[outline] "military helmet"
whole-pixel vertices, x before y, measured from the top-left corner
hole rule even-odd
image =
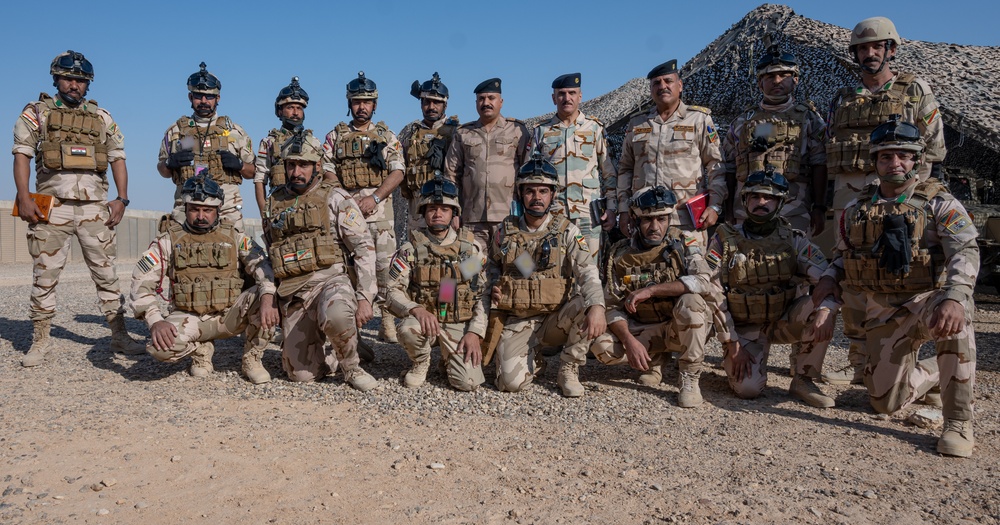
[[[290,160],[298,160],[320,163],[323,155],[323,149],[319,140],[301,126],[297,126],[292,136],[281,145],[281,155],[283,159]]]
[[[411,86],[410,94],[416,98],[423,99],[435,100],[444,102],[448,102],[449,93],[448,89],[440,80],[438,72],[434,72],[431,80],[426,81],[422,84],[415,80]]]
[[[363,99],[378,100],[378,90],[375,82],[366,78],[364,71],[359,71],[358,77],[347,84],[346,91],[346,96],[348,100],[359,99]]]
[[[195,93],[212,94],[219,95],[221,90],[221,81],[214,75],[207,71],[205,61],[199,64],[200,70],[189,76],[187,82],[187,87],[190,92]]]
[[[299,86],[299,79],[296,75],[291,81],[290,84],[280,90],[275,101],[275,113],[280,119],[280,108],[284,105],[290,103],[297,103],[305,107],[308,105],[309,97],[306,91]]]
[[[664,186],[648,186],[635,193],[630,201],[630,213],[637,218],[669,215],[674,213],[677,202],[677,198],[673,190]]]
[[[86,59],[82,53],[75,52],[71,50],[67,51],[56,56],[53,60],[50,66],[50,73],[53,77],[60,76],[71,78],[93,81],[94,77],[94,70],[90,61]]]
[[[221,187],[210,176],[207,171],[203,171],[202,173],[185,181],[182,187],[181,194],[181,201],[185,204],[191,203],[192,204],[221,207],[224,202],[224,193]]]
[[[556,169],[549,161],[544,159],[542,155],[539,151],[535,151],[530,159],[519,168],[515,182],[515,190],[519,195],[521,185],[528,184],[543,184],[552,186],[554,191],[558,191],[560,186]]]
[[[872,158],[876,157],[877,153],[884,150],[905,150],[915,152],[919,154],[924,151],[925,145],[919,130],[915,125],[902,121],[900,114],[894,114],[889,116],[889,121],[878,126],[873,130],[870,136],[870,151]]]
[[[789,187],[787,179],[780,173],[775,171],[775,167],[771,165],[767,165],[765,170],[755,172],[749,175],[745,181],[742,189],[740,195],[745,203],[748,196],[753,193],[772,195],[779,197],[783,201],[787,199]]]
[[[901,40],[893,22],[889,19],[885,17],[873,17],[861,21],[857,24],[852,32],[849,46],[852,56],[854,53],[854,46],[864,43],[890,40],[897,46],[901,45]]]
[[[439,176],[421,185],[420,198],[418,206],[418,212],[421,216],[424,212],[427,204],[443,204],[452,206],[457,217],[461,212],[461,206],[458,199],[458,190],[456,184],[450,180]]]
[[[772,45],[756,64],[756,75],[758,79],[769,73],[776,72],[788,72],[793,73],[797,77],[800,73],[798,60],[795,55],[782,52],[778,45]]]

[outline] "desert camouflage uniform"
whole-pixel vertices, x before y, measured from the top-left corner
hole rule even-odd
[[[402,245],[394,258],[390,272],[390,281],[387,299],[388,308],[394,315],[404,320],[398,329],[398,338],[412,361],[419,362],[430,359],[432,346],[440,345],[442,362],[447,363],[441,367],[447,371],[449,384],[458,390],[469,391],[475,389],[486,380],[481,366],[473,366],[465,361],[463,355],[456,352],[459,342],[466,333],[474,333],[482,338],[486,335],[488,299],[484,304],[483,295],[488,296],[484,251],[478,240],[472,240],[466,261],[478,268],[469,284],[474,296],[469,299],[475,302],[470,320],[463,322],[440,322],[440,335],[435,339],[423,335],[420,323],[410,312],[413,308],[424,305],[414,301],[409,289],[411,285],[411,273],[415,264],[415,250],[412,241]],[[444,247],[459,242],[460,235],[472,235],[464,228],[461,234],[450,228],[445,238],[439,242],[424,229],[423,233],[428,242]],[[463,268],[453,268],[457,273],[453,277],[462,275]],[[439,312],[429,310],[433,315]]]
[[[552,251],[552,259],[561,262],[561,267],[555,270],[562,278],[571,281],[565,288],[567,296],[559,309],[551,313],[526,316],[519,315],[518,309],[507,310],[507,317],[496,352],[498,357],[497,374],[497,386],[500,391],[516,392],[526,387],[534,379],[536,357],[547,348],[562,347],[561,361],[581,365],[586,364],[586,355],[593,342],[581,329],[588,308],[596,305],[604,307],[604,297],[601,289],[599,271],[589,252],[589,246],[577,227],[563,217],[548,214],[537,230],[528,230],[523,217],[510,216],[494,229],[488,268],[489,290],[498,285],[508,251],[515,248],[505,243],[508,224],[516,224],[521,231],[534,233],[547,231],[554,227],[561,230],[557,238],[558,245]],[[519,274],[513,281],[530,281],[534,275],[523,280]],[[485,292],[483,301],[490,301],[490,294]],[[535,273],[545,270],[540,267]]]
[[[646,249],[636,240],[638,235],[619,241],[608,252],[609,261],[604,295],[607,306],[607,325],[622,321],[627,322],[628,330],[646,349],[653,362],[660,362],[655,356],[668,352],[678,354],[678,365],[681,372],[700,373],[703,366],[705,345],[712,326],[711,305],[718,300],[715,289],[709,281],[709,268],[694,237],[683,233],[678,228],[670,227],[661,246]],[[623,257],[662,249],[666,253],[677,249],[683,273],[676,279],[683,283],[687,292],[680,296],[668,299],[674,303],[669,318],[659,322],[641,322],[637,316],[627,312],[623,303],[630,293],[627,286],[618,275],[631,275],[624,272],[639,272],[635,277],[648,272],[638,268],[628,269],[621,266]],[[604,364],[615,365],[628,363],[624,346],[610,330],[595,340],[592,353]]]
[[[192,116],[187,119],[188,126],[206,129],[214,122],[221,119],[223,129],[227,130],[228,151],[239,157],[244,164],[254,164],[256,159],[252,147],[252,140],[243,128],[226,117],[213,114],[209,119]],[[240,232],[244,231],[242,210],[243,202],[240,192],[240,185],[226,180],[230,174],[223,175],[209,171],[213,179],[224,191],[224,202],[219,212],[220,219],[228,221]],[[159,161],[165,162],[176,146],[181,136],[181,129],[176,121],[167,130],[160,145],[158,157]],[[181,190],[184,181],[177,183],[174,198],[173,218],[179,222],[184,222],[184,207],[181,201]],[[207,139],[204,147],[209,147]]]
[[[735,380],[731,354],[726,354],[723,363],[731,387],[740,398],[753,398],[760,395],[767,383],[767,362],[772,344],[791,344],[791,359],[794,375],[819,379],[823,362],[830,340],[817,340],[809,327],[817,310],[804,283],[816,285],[828,267],[828,262],[819,248],[811,242],[801,230],[794,230],[785,222],[767,237],[761,237],[747,232],[742,226],[722,225],[710,241],[706,257],[713,284],[720,294],[748,295],[744,304],[737,309],[735,321],[729,301],[720,301],[715,313],[718,338],[724,344],[737,340],[741,349],[755,358],[750,374],[740,382]],[[831,298],[826,298],[818,308],[830,308],[830,315],[835,316],[840,306]],[[763,269],[770,278],[749,277],[748,266]],[[732,287],[731,282],[758,282],[746,288]],[[770,288],[751,299],[749,291]]]
[[[176,268],[173,255],[174,247],[169,231],[162,231],[139,260],[133,271],[129,304],[137,319],[145,320],[150,329],[158,321],[165,321],[175,326],[178,332],[172,348],[159,351],[151,342],[147,344],[147,352],[160,361],[171,363],[177,362],[196,351],[199,343],[245,334],[245,348],[264,348],[273,334],[273,330],[262,331],[260,325],[260,297],[275,293],[274,277],[268,257],[253,240],[226,223],[214,230],[231,233],[232,245],[241,266],[240,274],[250,275],[257,284],[240,293],[224,311],[201,314],[176,308],[174,297],[178,288],[168,277]],[[166,315],[161,310],[158,296],[168,284],[170,288],[170,300]],[[194,239],[205,236],[188,231]]]
[[[615,168],[607,152],[605,131],[603,123],[580,112],[574,122],[568,126],[564,126],[557,115],[533,129],[528,151],[539,150],[545,159],[554,165],[559,175],[560,190],[554,197],[551,212],[556,215],[563,214],[579,228],[588,241],[592,257],[598,258],[602,228],[600,224],[591,224],[590,202],[606,196],[609,214],[617,214],[617,203],[616,192],[617,178]]]
[[[438,132],[451,128],[452,138],[460,123],[457,116],[438,119],[429,127],[422,119],[414,121],[404,127],[400,132],[398,137],[402,147],[402,154],[406,162],[406,167],[404,180],[400,187],[401,195],[408,200],[408,230],[422,228],[426,226],[425,220],[418,210],[419,204],[420,187],[424,181],[417,180],[415,172],[422,171],[428,168],[429,161],[424,157],[417,159],[409,159],[411,145],[415,139],[427,142],[436,137]],[[446,154],[453,139],[449,138],[443,153]]]
[[[289,379],[293,381],[315,381],[335,372],[339,364],[344,371],[356,369],[360,360],[357,353],[358,335],[355,317],[359,300],[365,300],[374,305],[377,292],[377,281],[375,273],[375,246],[361,210],[345,190],[333,187],[335,183],[314,183],[307,193],[330,187],[326,212],[330,225],[330,232],[336,235],[345,251],[344,256],[346,263],[339,263],[302,275],[281,280],[278,292],[284,338],[282,345],[282,362]],[[279,189],[271,195],[272,200],[287,190]],[[332,344],[334,353],[326,351],[327,340]],[[273,221],[278,215],[273,213],[267,221]],[[285,255],[271,253],[272,257]],[[273,222],[266,227],[275,228]]]
[[[273,191],[276,187],[284,184],[286,182],[283,161],[280,157],[281,146],[295,135],[292,131],[282,128],[274,128],[260,142],[255,162],[255,174],[253,179],[254,183],[266,184]],[[306,130],[306,140],[315,147],[317,151],[322,149],[319,140],[313,135],[311,130]],[[275,172],[280,172],[279,176],[275,176]],[[274,147],[277,142],[277,148]]]
[[[36,181],[35,192],[55,196],[55,202],[47,221],[29,225],[27,234],[28,248],[33,260],[33,281],[29,312],[29,318],[34,321],[50,319],[55,316],[56,304],[55,290],[71,249],[70,236],[76,236],[81,246],[83,256],[97,289],[100,310],[107,317],[123,312],[119,281],[115,268],[117,247],[115,230],[104,224],[111,217],[107,201],[110,164],[126,158],[123,146],[124,136],[109,113],[92,100],[83,102],[77,111],[98,116],[101,127],[101,142],[107,146],[108,171],[104,173],[85,169],[50,169],[45,167],[40,156],[44,130],[50,110],[43,99],[27,104],[14,126],[14,142],[13,151],[35,159]],[[53,103],[58,107],[66,107],[57,97]],[[52,101],[45,94],[39,98]]]
[[[973,291],[979,267],[978,233],[962,204],[932,178],[916,186],[908,195],[889,201],[879,197],[874,185],[866,188],[859,198],[848,205],[846,217],[839,229],[837,245],[832,262],[825,274],[842,283],[845,306],[861,313],[858,323],[863,333],[868,362],[864,370],[864,380],[873,407],[881,413],[894,413],[920,398],[930,389],[940,384],[945,419],[971,421],[975,372],[975,351]],[[895,280],[891,286],[859,285],[862,278],[878,283],[877,273],[895,277],[879,268],[877,256],[872,256],[870,237],[876,236],[882,229],[865,217],[869,210],[894,206],[910,208],[909,216],[925,213],[923,231],[917,225],[912,235],[919,240],[912,246],[915,253],[909,274]],[[930,321],[936,307],[945,299],[953,299],[964,307],[966,322],[964,330],[954,335],[934,337],[930,332]],[[929,340],[935,340],[936,357],[917,361],[920,345]],[[919,260],[932,259],[933,271],[916,271],[923,267]],[[860,236],[866,239],[862,247],[850,244]],[[850,255],[866,260],[851,264]]]
[[[377,254],[376,263],[376,272],[379,295],[384,294],[387,287],[389,263],[396,249],[396,235],[394,227],[394,212],[391,194],[377,204],[373,214],[365,218]],[[356,128],[351,122],[346,125],[352,132],[375,131],[378,125],[385,129],[383,136],[387,143],[382,152],[388,167],[382,175],[386,176],[393,171],[405,169],[401,145],[393,132],[384,127],[384,123],[375,124],[370,122],[365,129]],[[322,170],[328,173],[338,173],[335,155],[338,134],[336,128],[326,135],[323,145],[324,152]],[[359,200],[375,193],[377,186],[347,191],[352,197]]]
[[[462,209],[461,222],[463,226],[471,229],[484,246],[490,244],[490,231],[511,212],[511,203],[514,197],[514,184],[518,169],[524,162],[530,133],[521,121],[500,116],[490,131],[485,131],[478,120],[459,126],[446,156],[445,175],[456,182],[459,188],[459,198]]]
[[[721,161],[717,133],[708,109],[698,106],[689,106],[681,102],[676,111],[664,121],[659,116],[654,105],[648,113],[631,118],[623,143],[622,153],[619,162],[616,194],[618,200],[617,209],[621,212],[628,209],[632,194],[645,187],[661,185],[672,189],[680,202],[707,190],[710,204],[721,204],[726,193],[725,177],[708,178],[717,163]],[[697,231],[686,208],[680,203],[673,223],[687,234],[695,237],[702,247],[708,242],[704,231]]]
[[[797,125],[799,136],[792,147],[795,153],[787,152],[777,160],[767,159],[789,182],[788,197],[783,205],[781,215],[790,222],[793,228],[807,232],[811,231],[811,207],[813,203],[813,183],[811,166],[826,166],[826,124],[810,102],[800,103],[791,97],[784,103],[775,106],[762,101],[757,106],[744,112],[732,122],[722,145],[722,161],[716,168],[737,181],[735,186],[733,212],[737,224],[746,219],[746,211],[739,203],[739,198],[746,176],[756,171],[764,171],[764,165],[749,166],[747,160],[738,158],[741,151],[750,153],[750,145],[743,143],[747,122],[760,119],[762,114],[780,114],[761,122],[757,122],[757,126],[779,119],[787,123],[790,127]],[[787,157],[794,157],[796,161],[789,163]]]

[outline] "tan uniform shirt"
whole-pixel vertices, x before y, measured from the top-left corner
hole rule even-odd
[[[384,136],[387,143],[382,152],[386,162],[387,168],[386,174],[398,170],[403,171],[405,168],[404,159],[402,155],[402,146],[394,133],[386,128]],[[336,143],[338,139],[336,127],[326,135],[323,144],[322,168],[324,172],[337,174],[337,169],[335,158]],[[391,194],[378,204],[374,212],[366,218],[368,223],[381,222],[392,220],[393,216],[392,209],[392,199]],[[353,123],[347,123],[348,128],[352,131],[369,131],[375,129],[377,124],[370,122],[363,128],[355,127]],[[363,188],[350,194],[354,196],[366,197],[376,192],[376,188]]]
[[[279,140],[278,148],[280,149],[283,143],[294,135],[289,132],[277,128],[271,130],[267,136],[260,141],[255,163],[255,174],[253,180],[254,183],[266,183],[273,186],[271,179],[271,170],[276,160],[274,156],[272,147],[276,139]],[[311,130],[306,130],[307,137],[306,139],[316,151],[320,151],[322,148],[320,141],[312,134]]]

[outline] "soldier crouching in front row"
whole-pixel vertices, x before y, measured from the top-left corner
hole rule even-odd
[[[604,364],[621,364],[626,362],[635,370],[647,371],[661,353],[671,352],[678,353],[681,382],[678,403],[682,408],[691,408],[703,404],[699,381],[703,365],[705,345],[712,323],[709,306],[714,290],[709,281],[709,270],[694,237],[669,224],[677,202],[674,192],[663,186],[641,189],[630,201],[630,218],[634,228],[632,237],[618,242],[610,249],[605,294],[608,306],[607,322],[610,334],[604,334],[595,341],[594,354]],[[657,385],[663,377],[657,376]]]
[[[227,221],[220,221],[220,210],[224,202],[224,191],[205,173],[185,181],[181,190],[181,199],[185,212],[185,222],[180,224],[173,215],[163,217],[157,238],[139,260],[133,274],[130,302],[137,318],[147,321],[151,336],[146,350],[159,361],[174,363],[189,355],[193,358],[190,370],[191,376],[204,377],[212,372],[213,340],[232,337],[245,332],[245,341],[242,371],[253,384],[267,383],[272,379],[260,360],[279,320],[271,266],[261,248]],[[166,317],[160,312],[156,295],[161,292],[164,276],[170,280],[170,309]],[[257,285],[241,292],[244,272],[252,276]]]
[[[420,189],[419,204],[414,208],[425,227],[411,230],[410,241],[402,245],[390,264],[387,305],[392,314],[404,319],[398,330],[399,340],[414,363],[403,379],[404,387],[415,388],[424,383],[430,365],[432,345],[437,344],[441,347],[441,367],[452,387],[462,391],[474,390],[485,381],[482,366],[481,344],[486,332],[488,303],[482,302],[486,283],[484,251],[472,232],[464,228],[457,231],[451,227],[452,219],[460,215],[457,186],[449,180],[438,178],[424,183]]]

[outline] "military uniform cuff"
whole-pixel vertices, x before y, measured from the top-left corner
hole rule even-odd
[[[276,287],[273,283],[269,282],[265,282],[258,285],[258,298],[261,298],[265,295],[269,294],[277,296]]]
[[[402,162],[396,161],[392,161],[388,163],[389,171],[403,171],[405,170],[405,166]]]
[[[623,321],[628,322],[628,318],[626,314],[622,310],[616,309],[611,309],[606,312],[606,321],[608,325],[612,324],[619,321]]]
[[[144,318],[147,324],[148,328],[152,329],[153,325],[161,321],[166,320],[158,310],[150,310],[145,313]]]
[[[15,144],[12,150],[12,154],[22,154],[30,158],[34,158],[36,153],[35,148],[30,146],[24,145]]]
[[[964,306],[969,303],[970,295],[966,291],[954,288],[950,288],[945,291],[943,296],[943,300],[951,299],[955,301]]]

